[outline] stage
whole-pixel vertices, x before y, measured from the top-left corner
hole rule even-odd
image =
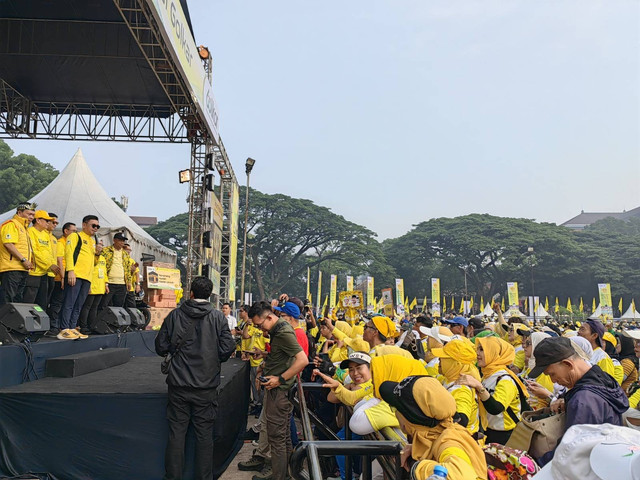
[[[165,415],[167,396],[165,377],[160,371],[160,357],[152,356],[154,332],[132,332],[121,336],[109,335],[74,341],[47,341],[33,345],[34,371],[43,376],[46,358],[99,349],[101,347],[131,347],[133,358],[125,364],[73,378],[47,378],[15,385],[16,374],[19,378],[27,367],[23,348],[13,345],[0,347],[0,372],[4,382],[11,381],[14,385],[0,389],[0,478],[13,477],[30,473],[47,480],[99,479],[110,480],[116,479],[155,480],[163,477],[164,453],[168,429]],[[217,477],[221,474],[242,445],[249,399],[249,370],[245,362],[233,359],[223,364],[219,398],[219,407],[214,434],[214,470]],[[193,435],[190,430],[187,440],[186,469],[185,479],[192,478],[193,450]]]

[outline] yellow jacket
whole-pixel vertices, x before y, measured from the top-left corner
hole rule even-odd
[[[51,243],[51,236],[49,231],[45,229],[39,232],[34,226],[28,227],[28,233],[33,251],[35,263],[34,269],[29,271],[29,274],[33,276],[42,276],[48,273],[51,266],[55,263],[52,256]]]
[[[33,260],[33,253],[27,230],[29,222],[28,219],[20,217],[16,214],[13,218],[3,223],[0,227],[0,272],[11,271],[25,271],[27,270],[23,262],[9,253],[5,246],[6,242],[14,244],[23,257],[29,260]]]
[[[95,239],[81,231],[76,234],[72,234],[67,237],[65,249],[65,266],[67,272],[74,271],[77,278],[80,278],[88,281],[92,281],[94,264],[98,262],[95,256]],[[78,257],[74,261],[74,253],[79,240],[82,243]]]

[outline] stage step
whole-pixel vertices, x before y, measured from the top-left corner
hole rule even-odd
[[[61,377],[66,378],[75,377],[127,363],[131,357],[131,352],[129,348],[107,348],[94,351],[51,358],[47,359],[45,372],[47,377]]]

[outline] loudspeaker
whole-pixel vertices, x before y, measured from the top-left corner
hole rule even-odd
[[[131,325],[131,321],[130,316],[126,309],[122,307],[115,307],[112,306],[105,308],[99,316],[96,323],[95,329],[97,333],[104,334],[121,332]]]
[[[139,309],[130,307],[126,309],[130,316],[131,324],[131,328],[137,330],[144,329],[146,325],[145,317]]]
[[[37,341],[50,327],[50,321],[49,317],[38,305],[21,303],[9,303],[0,307],[0,342],[5,344],[10,343],[18,343],[28,338],[32,341]]]

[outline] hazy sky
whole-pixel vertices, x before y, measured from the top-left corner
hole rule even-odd
[[[214,60],[214,89],[220,112],[220,132],[240,182],[245,183],[244,162],[248,155],[257,160],[250,184],[261,191],[308,198],[379,234],[380,239],[399,236],[420,221],[435,217],[485,213],[561,223],[581,211],[619,211],[640,206],[640,4],[637,0],[569,1],[356,0],[340,1],[189,0],[189,6],[197,43],[209,46]],[[61,170],[79,146],[109,195],[129,195],[129,214],[158,216],[161,220],[186,210],[187,187],[177,184],[177,171],[189,165],[189,146],[21,140],[8,142],[15,151],[31,153]]]

